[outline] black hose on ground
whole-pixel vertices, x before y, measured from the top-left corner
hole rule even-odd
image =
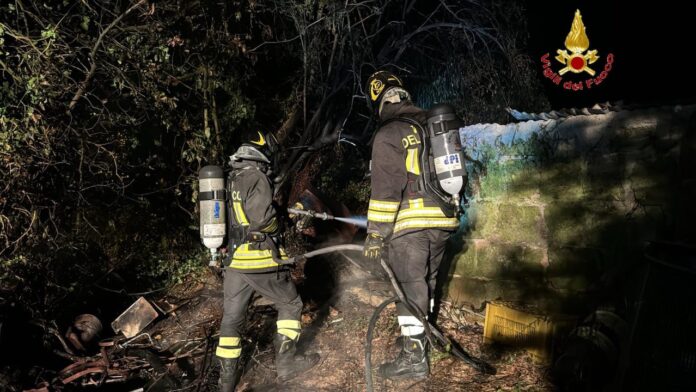
[[[455,356],[484,374],[495,374],[496,370],[491,365],[480,359],[473,357],[464,350],[456,346],[433,325],[427,319],[427,318],[417,306],[406,297],[395,276],[392,270],[386,262],[382,259],[381,264],[388,276],[399,299],[406,307],[408,311],[420,319],[424,327],[426,336],[433,347],[436,339],[445,350],[449,350]]]
[[[398,297],[393,297],[386,300],[379,305],[375,310],[369,322],[367,332],[365,352],[365,375],[367,391],[373,391],[373,386],[372,369],[371,358],[372,344],[374,329],[381,313],[390,303],[395,303],[399,300]]]
[[[368,326],[366,341],[365,366],[365,374],[368,392],[373,392],[371,357],[372,341],[374,328],[381,312],[391,303],[400,302],[407,308],[407,310],[420,319],[423,325],[427,339],[433,347],[437,347],[433,344],[437,341],[445,350],[449,350],[453,355],[471,366],[480,372],[486,374],[495,374],[496,370],[493,366],[480,359],[473,357],[464,350],[456,346],[433,325],[427,319],[427,318],[420,309],[407,299],[392,270],[383,258],[381,261],[381,265],[387,274],[394,290],[397,296],[386,300],[375,309]],[[283,264],[290,264],[316,256],[337,251],[347,250],[362,251],[364,246],[354,244],[344,244],[322,248],[282,261]]]
[[[367,392],[372,392],[373,388],[371,355],[372,347],[373,331],[380,314],[389,304],[397,301],[402,303],[407,309],[411,313],[421,320],[423,325],[427,340],[434,348],[436,340],[447,351],[451,352],[454,356],[468,364],[478,371],[485,374],[495,374],[496,370],[493,366],[480,359],[473,357],[464,350],[456,346],[433,325],[427,319],[417,306],[407,299],[392,270],[386,262],[382,259],[381,264],[388,276],[397,295],[385,301],[377,307],[368,325],[365,353],[365,370],[366,388]]]

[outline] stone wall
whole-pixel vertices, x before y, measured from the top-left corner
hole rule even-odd
[[[500,299],[526,302],[551,310],[568,311],[592,298],[601,297],[621,285],[640,268],[643,243],[649,239],[676,239],[680,207],[685,201],[679,199],[687,161],[681,151],[694,106],[673,107],[611,112],[605,114],[572,116],[556,120],[529,121],[504,125],[480,124],[461,128],[462,141],[470,155],[482,164],[470,164],[469,203],[459,231],[450,243],[445,294],[452,300],[477,305],[486,300]]]

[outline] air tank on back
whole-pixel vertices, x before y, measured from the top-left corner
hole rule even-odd
[[[211,265],[217,265],[218,250],[223,244],[226,232],[225,185],[224,171],[218,166],[210,165],[202,168],[199,172],[199,186],[200,236],[203,243],[211,251]]]
[[[439,184],[442,190],[453,196],[455,204],[459,206],[460,195],[465,182],[466,173],[463,158],[459,133],[460,122],[453,107],[447,104],[437,104],[430,109],[427,114],[427,120],[428,136],[435,170]]]

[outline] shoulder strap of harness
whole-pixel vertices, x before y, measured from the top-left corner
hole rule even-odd
[[[228,233],[228,252],[227,257],[224,261],[225,266],[229,266],[232,256],[237,248],[245,242],[247,235],[247,228],[238,223],[233,217],[234,214],[232,194],[235,180],[240,171],[239,169],[233,169],[227,174],[226,189],[229,196],[227,199],[227,211]]]
[[[427,196],[435,202],[436,202],[445,215],[449,217],[456,217],[458,210],[452,203],[452,198],[441,189],[435,172],[432,167],[430,140],[422,124],[418,121],[409,117],[402,116],[392,118],[385,121],[380,124],[380,128],[388,124],[398,121],[404,122],[413,126],[419,133],[423,147],[420,153],[420,161],[422,173],[418,178],[418,192],[422,195]]]

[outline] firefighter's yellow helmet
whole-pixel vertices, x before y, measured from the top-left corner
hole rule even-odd
[[[278,151],[278,143],[275,137],[272,133],[266,133],[258,130],[244,134],[242,140],[242,144],[232,156],[232,160],[249,160],[263,162],[271,164],[275,155]]]
[[[382,99],[390,89],[398,88],[408,94],[404,89],[404,85],[400,78],[390,72],[384,70],[380,70],[373,73],[367,80],[365,88],[365,92],[369,109],[375,116],[379,116],[380,104]]]

